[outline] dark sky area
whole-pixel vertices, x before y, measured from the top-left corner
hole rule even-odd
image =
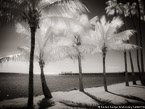
[[[100,17],[105,14],[105,10],[106,4],[105,5],[106,0],[83,0],[83,1],[87,6],[90,11],[89,16],[91,18],[97,15],[98,16]]]
[[[21,39],[20,41],[17,35],[13,33],[14,29],[15,28],[8,28],[10,29],[5,31],[2,29],[0,29],[0,56],[5,56],[3,55],[14,53],[15,49],[16,51],[16,46],[20,45],[21,43]],[[122,52],[116,52],[112,51],[114,52],[109,52],[107,55],[107,67],[107,71],[115,72],[115,71],[119,72],[124,71],[124,67],[123,54]],[[89,18],[96,16],[100,17],[105,14],[105,10],[106,4],[105,2],[108,0],[83,0],[83,1],[87,6],[90,11],[89,16]],[[86,56],[86,60],[83,61],[83,68],[84,72],[102,72],[102,58],[100,54],[99,55],[91,56]],[[73,64],[74,63],[69,60],[61,62],[50,64],[48,69],[46,69],[46,71],[50,72],[56,72],[67,71],[77,72],[79,70],[75,67],[77,67],[77,63]],[[128,19],[126,23],[125,23],[129,29],[133,29],[132,24],[130,19]],[[134,65],[136,66],[136,56],[135,52],[136,51],[132,52],[133,56]],[[143,37],[145,34],[144,29],[145,27],[144,22],[142,22]],[[131,39],[131,43],[135,43],[135,38],[134,35]],[[2,66],[0,69],[0,73],[1,71],[5,71],[8,68],[6,67],[2,69]],[[135,23],[138,24],[138,21],[135,17]],[[14,65],[17,67],[16,65],[17,64],[13,64],[12,68],[10,68],[9,69],[13,69]],[[143,41],[144,43],[145,41],[145,37],[144,37]],[[64,66],[63,68],[64,65],[66,70],[63,70]],[[137,69],[135,66],[135,71],[137,71]],[[20,65],[19,63],[19,67],[22,68]],[[128,64],[130,64],[129,62],[128,60]],[[145,42],[144,45],[145,47]],[[130,72],[130,67],[129,70]],[[25,68],[24,66],[23,68]],[[109,19],[110,21],[110,18]],[[59,70],[56,70],[57,69]]]

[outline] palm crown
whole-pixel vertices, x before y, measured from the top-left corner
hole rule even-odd
[[[118,3],[117,0],[109,0],[105,3],[107,4],[106,11],[106,13],[109,15],[119,14],[120,15],[124,15],[126,17],[131,15],[129,14],[136,15],[139,17],[139,16],[138,7],[139,9],[141,15],[140,18],[142,20],[144,20],[145,18],[144,19],[145,14],[144,16],[144,11],[143,6],[144,8],[143,2],[140,0],[139,0],[136,2],[130,3],[128,2],[124,4],[122,3]],[[137,5],[138,2],[139,6],[139,7]]]
[[[96,48],[94,52],[102,52],[103,49],[106,48],[106,50],[128,50],[133,49],[137,47],[136,45],[128,44],[127,44],[123,42],[127,40],[131,37],[129,36],[132,36],[135,31],[131,30],[126,30],[122,32],[117,33],[119,32],[118,31],[121,27],[123,25],[123,21],[118,17],[114,18],[113,19],[111,22],[107,22],[105,16],[103,16],[100,20],[100,21],[94,24],[95,26],[95,31],[93,33],[91,38],[94,40],[92,41],[94,45],[95,45],[97,49]]]

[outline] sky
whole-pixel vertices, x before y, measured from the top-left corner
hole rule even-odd
[[[19,39],[17,35],[13,34],[14,28],[12,30],[10,27],[9,31],[0,30],[1,37],[2,36],[6,36],[1,38],[0,45],[0,57],[3,56],[11,54],[14,54],[16,50],[16,47],[20,45],[22,43]],[[62,61],[52,62],[50,63],[45,66],[45,74],[58,74],[62,72],[69,72],[78,73],[78,65],[77,60],[74,61],[70,59],[66,59]],[[117,51],[110,51],[107,53],[106,62],[106,71],[109,72],[124,72],[124,63],[123,52]],[[103,71],[102,64],[102,56],[101,54],[91,55],[90,54],[86,54],[82,60],[82,63],[83,73],[94,73],[101,72]],[[89,16],[89,18],[91,18],[95,16],[101,17],[102,16],[105,14],[105,8],[106,6],[105,1],[107,0],[83,0],[84,2],[87,6],[90,11]],[[0,72],[7,72],[24,73],[28,73],[29,65],[29,63],[27,62],[8,62],[0,65]],[[35,74],[39,74],[40,72],[39,66],[36,62],[35,64],[34,71]],[[136,62],[135,51],[132,52],[133,56],[133,60],[135,69],[135,71],[137,71]],[[128,60],[128,71],[132,71],[130,69],[129,57]],[[132,37],[132,41],[134,44],[134,40]],[[9,37],[8,40],[6,39],[8,38],[5,37]],[[12,36],[10,37],[8,36]]]

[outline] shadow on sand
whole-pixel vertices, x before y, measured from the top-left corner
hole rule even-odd
[[[105,99],[99,98],[95,96],[90,94],[87,92],[81,92],[83,93],[90,97],[91,98],[95,101],[96,101],[97,104],[80,103],[71,101],[65,100],[60,101],[60,103],[65,104],[63,105],[69,106],[74,108],[76,107],[78,109],[84,108],[89,109],[98,109],[98,106],[119,106],[117,105],[122,106],[144,106],[145,104],[145,100],[144,100],[141,98],[134,96],[130,95],[126,95],[118,94],[111,92],[108,91],[108,93],[109,93],[122,97],[126,98],[125,101],[125,103],[115,104],[113,104],[111,100],[107,99]],[[135,100],[141,102],[141,104],[135,103],[133,103],[126,99],[128,99]]]
[[[39,105],[39,109],[46,109],[47,108],[55,105],[55,102],[53,100],[44,98],[37,104]]]
[[[98,109],[98,105],[86,103],[73,102],[73,101],[65,100],[63,100],[59,102],[67,106],[71,107],[75,109],[83,109],[81,108],[90,109]],[[67,109],[66,107],[65,109]]]
[[[82,92],[97,102],[99,105],[112,106],[114,105],[111,100],[107,99],[108,100],[100,98],[99,98],[95,96],[90,94],[87,92]]]
[[[135,100],[141,102],[145,104],[145,100],[141,98],[131,95],[127,95],[119,94],[108,91],[108,93],[122,97],[126,98],[127,99]]]

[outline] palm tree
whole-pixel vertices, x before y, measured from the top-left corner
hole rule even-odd
[[[136,31],[137,29],[135,25],[134,18],[133,20],[133,15],[135,15],[137,11],[136,7],[135,9],[136,5],[134,2],[130,7],[130,4],[126,3],[124,6],[125,12],[127,17],[128,15],[131,19],[133,26],[133,27]],[[141,73],[139,58],[139,52],[138,48],[136,53],[137,59],[138,72],[139,71]],[[140,45],[138,43],[139,38],[138,40],[138,36],[136,32],[135,34],[136,40],[136,45]],[[142,75],[140,73],[140,76]],[[141,80],[141,79],[140,78],[140,80]]]
[[[123,13],[122,12],[122,8],[118,5],[117,0],[112,1],[114,0],[110,0],[105,3],[109,6],[106,7],[106,13],[109,15],[113,15],[117,16],[118,13],[122,15]],[[124,58],[125,72],[125,76],[126,86],[129,86],[129,83],[128,80],[129,82],[128,77],[127,62],[127,54],[125,50],[124,52]]]
[[[89,21],[87,17],[85,16],[81,18],[86,20],[81,20],[80,18],[80,22],[82,22],[83,23],[85,27],[78,36],[78,33],[77,35],[73,35],[71,41],[74,43],[71,45],[70,46],[69,50],[68,50],[67,49],[67,53],[69,51],[68,55],[70,57],[73,59],[77,59],[78,63],[79,75],[79,91],[84,92],[83,78],[82,69],[82,60],[83,54],[90,53],[94,47],[91,43],[92,41],[90,40],[90,36],[93,34],[92,29],[94,27],[93,23],[94,25],[98,19],[98,17],[96,16]],[[70,49],[71,51],[70,53],[70,50],[69,52]]]
[[[59,37],[54,37],[50,31],[49,32],[50,28],[48,25],[46,29],[46,19],[45,21],[45,25],[43,21],[40,26],[41,28],[37,31],[36,38],[36,46],[34,56],[34,60],[39,63],[40,68],[41,72],[41,76],[42,90],[45,97],[45,98],[49,99],[53,98],[52,97],[51,93],[48,87],[45,79],[44,70],[45,64],[50,62],[62,59],[68,56],[66,54],[65,52],[61,52],[65,50],[65,46],[71,43],[65,44],[61,43],[62,39],[61,38],[61,41]],[[16,30],[20,35],[21,33],[22,38],[24,38],[26,44],[25,45],[27,46],[22,46],[18,47],[18,49],[20,53],[16,54],[10,55],[0,58],[0,63],[12,60],[23,61],[29,61],[30,47],[30,35],[28,30],[23,26],[19,23],[16,26]]]
[[[29,85],[28,104],[28,108],[32,109],[33,107],[33,62],[34,58],[35,40],[35,34],[39,25],[39,23],[41,15],[45,15],[44,12],[47,12],[47,16],[49,17],[58,16],[69,17],[69,18],[73,16],[74,17],[75,15],[75,17],[81,13],[87,12],[85,11],[87,10],[86,8],[82,3],[82,2],[74,0],[47,0],[8,0],[2,0],[1,2],[1,6],[2,12],[1,10],[1,15],[3,15],[1,22],[1,24],[7,24],[10,22],[17,22],[19,19],[19,21],[23,19],[28,22],[30,28],[31,36],[31,40],[30,55],[29,74]]]
[[[78,54],[77,57],[78,62],[79,74],[79,90],[82,92],[84,92],[84,89],[82,75],[82,67],[81,56],[82,58],[81,53],[78,47],[82,46],[81,45],[80,37],[78,36],[74,36],[74,37],[76,41],[75,42],[75,46],[74,47]]]
[[[123,22],[119,17],[113,18],[114,19],[110,22],[107,22],[105,16],[104,16],[99,20],[101,21],[94,24],[95,26],[95,35],[94,39],[92,36],[92,40],[94,40],[94,43],[92,44],[96,45],[96,49],[93,51],[91,52],[94,53],[101,52],[103,57],[103,71],[104,83],[104,87],[105,91],[108,91],[107,87],[106,76],[105,62],[107,51],[112,50],[122,50],[124,51],[134,49],[138,47],[135,45],[130,44],[126,43],[123,42],[127,40],[128,40],[130,36],[132,36],[134,32],[133,30],[126,30],[119,33],[117,33],[118,29],[122,28]]]
[[[129,4],[130,3],[126,3],[124,6],[122,3],[118,3],[117,0],[113,1],[115,0],[111,0],[107,2],[108,6],[106,9],[106,13],[108,13],[110,15],[115,15],[113,14],[117,15],[117,13],[120,17],[120,15],[125,16],[122,18],[129,16],[129,12],[130,10],[133,14],[135,11]],[[129,51],[130,62],[132,73],[132,78],[133,84],[136,84],[135,76],[134,67],[132,56],[131,52]],[[127,73],[127,60],[126,57],[127,59],[127,54],[125,50],[124,52],[124,56],[125,66],[125,73]],[[138,67],[139,70],[140,66],[139,68],[139,62],[138,49],[137,52],[137,60],[139,69]],[[126,77],[126,82],[126,86],[130,85],[129,84],[127,79],[129,77]],[[129,75],[127,74],[125,74],[125,76]],[[125,28],[126,30],[126,26],[125,24]],[[128,43],[130,42],[128,41],[127,41]],[[113,12],[115,13],[112,13]]]
[[[65,48],[63,51],[63,54],[64,52],[66,56],[74,60],[77,60],[78,61],[79,77],[79,91],[84,92],[83,80],[82,67],[82,60],[83,54],[88,53],[90,53],[92,50],[94,46],[92,44],[91,46],[91,41],[89,36],[91,35],[93,26],[92,24],[93,24],[97,21],[98,17],[97,16],[92,19],[89,21],[87,16],[86,15],[82,15],[81,17],[80,15],[80,19],[78,19],[81,24],[82,27],[78,26],[80,25],[73,26],[76,28],[71,28],[71,31],[65,36],[68,36],[64,38],[62,42],[64,43],[64,39],[67,43],[69,43]],[[68,29],[68,26],[67,27]]]
[[[137,0],[136,0],[137,2],[137,7],[139,20],[138,25],[139,23],[139,27],[140,41],[140,46],[143,47],[143,40],[141,39],[143,39],[142,35],[141,24],[141,20],[143,17],[141,12],[145,12],[140,10],[142,10],[142,7],[143,3],[141,1]],[[144,60],[143,53],[143,49],[139,51],[142,53],[140,53],[141,61],[141,73],[142,71],[141,81],[142,85],[145,85],[144,76],[143,72],[144,74]]]
[[[143,6],[144,8],[143,3],[144,2],[137,0],[135,1],[137,2],[132,3],[132,5],[129,4],[131,3],[126,3],[124,6],[124,8],[126,16],[130,16],[133,23],[134,28],[136,28],[134,23],[133,20],[133,15],[137,15],[139,18],[139,23],[138,21],[139,27],[139,34],[140,38],[139,43],[140,41],[140,46],[143,47],[142,44],[143,46],[142,37],[141,24],[141,20],[144,20],[144,11]],[[142,72],[142,74],[140,74],[141,80],[142,85],[144,85],[144,78],[143,80],[144,75],[143,77],[144,68],[143,53],[143,49],[140,50],[141,64],[141,68],[140,70],[139,61],[139,54],[137,49],[137,61],[139,72]],[[137,35],[136,33],[136,44],[138,44],[138,40]]]

